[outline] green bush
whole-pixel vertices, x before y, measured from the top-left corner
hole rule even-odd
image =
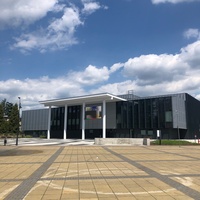
[[[30,135],[25,135],[25,138],[32,138],[34,136]]]
[[[40,135],[40,138],[46,138],[46,135]]]
[[[161,140],[161,145],[200,145],[197,143],[193,143],[188,141],[178,140]],[[159,145],[160,144],[160,140],[154,140],[156,141],[152,141],[151,144],[152,145]]]

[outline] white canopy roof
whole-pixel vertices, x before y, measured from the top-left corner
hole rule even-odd
[[[88,104],[97,103],[102,103],[104,101],[109,102],[126,101],[128,100],[119,97],[115,95],[107,93],[103,93],[101,94],[97,94],[82,96],[68,98],[60,99],[49,100],[39,101],[39,103],[43,104],[45,106],[56,106],[73,105],[82,105],[84,103]]]

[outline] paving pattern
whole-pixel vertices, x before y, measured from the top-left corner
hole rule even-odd
[[[11,200],[55,200],[53,199],[70,200],[80,199],[109,200],[115,199],[124,200],[173,200],[183,200],[200,199],[200,146],[140,146],[97,146],[93,145],[85,146],[79,145],[71,146],[43,146],[0,146],[0,199]]]

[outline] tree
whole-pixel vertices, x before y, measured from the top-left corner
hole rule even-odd
[[[13,107],[12,105],[12,108],[9,115],[10,115],[9,118],[9,123],[10,131],[13,133],[18,133],[19,131],[19,115],[18,106],[16,103]]]
[[[0,134],[14,133],[18,133],[19,129],[19,117],[18,106],[17,104],[13,105],[12,103],[6,101],[6,99],[3,99],[0,103]]]
[[[0,133],[3,133],[4,129],[3,131],[4,127],[4,121],[5,123],[4,116],[4,112],[2,104],[0,104]]]
[[[10,115],[11,109],[12,111],[13,104],[9,102],[8,103],[6,99],[3,99],[1,102],[2,107],[3,111],[3,116],[5,117],[9,117]]]
[[[5,117],[4,110],[2,104],[0,104],[0,134],[5,134],[9,132],[9,120]]]

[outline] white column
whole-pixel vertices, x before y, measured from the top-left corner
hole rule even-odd
[[[65,105],[64,119],[64,128],[63,139],[66,139],[67,137],[67,115],[68,105]]]
[[[104,99],[103,104],[103,138],[106,138],[106,102]]]
[[[82,106],[82,140],[85,140],[85,103],[83,103]]]
[[[49,106],[48,120],[48,126],[47,135],[47,139],[50,139],[50,135],[51,121],[51,106]]]

